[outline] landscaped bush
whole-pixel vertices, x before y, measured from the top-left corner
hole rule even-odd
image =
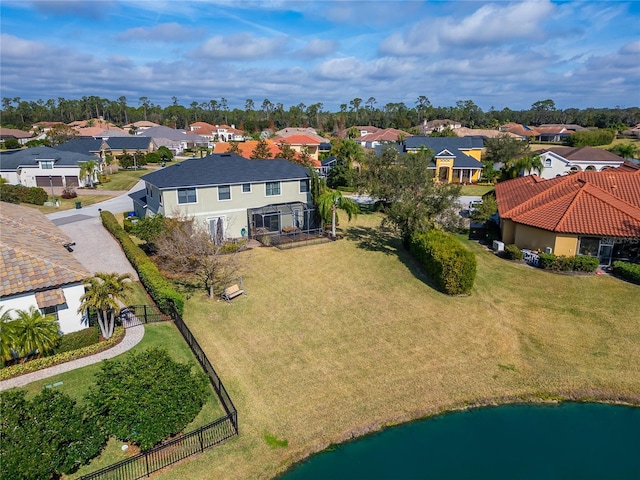
[[[440,230],[433,229],[425,233],[414,234],[411,239],[410,246],[410,251],[440,288],[449,295],[469,293],[473,286],[476,273],[476,259],[474,254],[465,248],[452,236]]]
[[[120,243],[127,258],[137,271],[141,282],[150,296],[164,313],[170,313],[170,305],[173,304],[180,315],[182,315],[184,307],[184,300],[182,296],[162,275],[155,264],[151,261],[141,248],[137,246],[119,224],[113,214],[107,211],[101,211],[101,218],[104,226]]]
[[[62,335],[57,345],[53,351],[54,354],[58,354],[83,348],[99,342],[99,329],[91,327],[93,328],[86,328],[82,330]]]
[[[640,284],[640,264],[633,263],[620,261],[614,261],[613,264],[613,271],[614,275],[618,276],[633,283]]]
[[[100,352],[112,347],[116,344],[124,337],[125,331],[124,327],[115,327],[114,333],[108,340],[90,345],[81,349],[69,351],[42,358],[38,358],[25,363],[14,365],[0,369],[0,381],[53,366]]]
[[[510,260],[519,260],[523,259],[523,253],[521,249],[514,244],[510,244],[505,246],[504,251],[504,257]]]
[[[11,185],[4,183],[0,185],[0,200],[10,203],[25,203],[37,205],[42,205],[48,200],[48,195],[45,190],[40,187],[28,187],[21,185]]]
[[[97,455],[105,445],[107,439],[93,413],[89,408],[77,404],[68,395],[46,388],[31,401],[25,399],[25,391],[14,389],[0,393],[0,410],[2,414],[0,425],[0,451],[0,479],[40,479],[59,478],[61,474],[71,473]]]
[[[594,131],[585,131],[575,132],[566,139],[566,144],[575,147],[608,145],[613,142],[615,135],[615,131],[610,129],[599,129]]]
[[[109,176],[99,173],[98,176],[98,183],[103,184],[111,182],[111,176]]]
[[[555,254],[551,253],[542,253],[540,254],[539,255],[539,264],[540,268],[545,269],[553,269],[554,266],[556,261],[557,257]]]
[[[539,268],[556,271],[565,271],[592,272],[596,271],[599,265],[599,259],[596,257],[577,255],[579,256],[557,256],[552,253],[543,253],[539,255]]]
[[[582,272],[594,272],[598,269],[599,263],[599,258],[595,257],[583,255],[578,255],[574,257],[574,270]]]
[[[87,399],[100,418],[107,432],[123,441],[131,441],[145,451],[165,439],[182,431],[195,417],[201,409],[209,393],[207,379],[203,372],[192,373],[192,365],[176,363],[165,350],[155,348],[132,354],[123,361],[104,361],[100,372],[96,374],[96,386],[91,389]]]
[[[77,194],[75,190],[71,187],[65,187],[62,192],[61,196],[63,199],[67,199],[76,198]]]

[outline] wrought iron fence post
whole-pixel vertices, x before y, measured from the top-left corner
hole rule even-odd
[[[142,306],[144,306],[144,316],[145,322],[143,323],[147,324],[148,323],[147,310],[147,306],[146,304]]]
[[[202,452],[204,451],[203,438],[203,429],[202,427],[199,429],[198,436],[200,444],[200,451]]]
[[[148,477],[150,476],[149,467],[149,465],[148,452],[145,452],[145,456],[146,472],[147,472],[146,475]]]

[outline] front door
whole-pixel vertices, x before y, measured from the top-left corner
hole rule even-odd
[[[600,266],[609,266],[611,263],[612,255],[613,251],[614,243],[603,239],[600,242],[598,256],[600,262]]]

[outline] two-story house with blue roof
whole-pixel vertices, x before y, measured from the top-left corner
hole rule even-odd
[[[259,235],[287,233],[293,230],[305,232],[315,229],[313,210],[310,204],[309,172],[307,168],[283,159],[250,160],[233,153],[226,153],[191,159],[145,175],[141,178],[145,183],[145,189],[130,194],[136,215],[140,218],[161,214],[168,217],[190,216],[196,219],[217,239],[252,237]]]
[[[434,160],[429,168],[435,169],[435,178],[444,183],[455,183],[464,184],[479,182],[483,166],[480,160],[484,144],[484,138],[471,136],[465,137],[440,137],[412,136],[406,138],[404,142],[404,153],[414,153],[425,147],[434,152]]]

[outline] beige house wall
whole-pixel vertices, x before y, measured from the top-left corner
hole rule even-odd
[[[515,242],[515,225],[512,221],[507,219],[503,219],[501,227],[502,231],[502,240],[505,245],[514,244]]]
[[[247,216],[247,210],[272,204],[295,202],[309,203],[311,195],[307,192],[300,192],[300,180],[280,181],[281,195],[266,195],[266,182],[251,183],[251,192],[243,193],[241,184],[231,185],[231,198],[227,200],[218,200],[218,186],[196,187],[196,202],[188,204],[178,204],[178,194],[176,189],[162,191],[162,210],[165,216],[172,217],[183,215],[195,217],[202,225],[208,228],[211,220],[222,217],[225,225],[225,238],[238,238],[242,236],[242,230],[248,231]]]
[[[559,255],[574,256],[578,254],[578,241],[579,239],[577,235],[570,235],[556,234],[556,240],[555,245],[553,253]]]

